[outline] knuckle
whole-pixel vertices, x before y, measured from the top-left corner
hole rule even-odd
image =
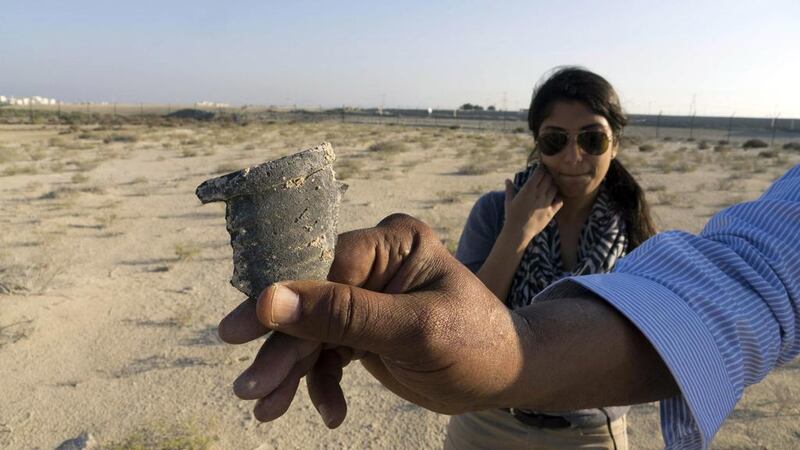
[[[365,302],[357,302],[353,287],[345,285],[333,285],[328,291],[326,304],[328,309],[327,311],[328,321],[326,335],[329,341],[333,342],[344,343],[358,341],[364,330],[365,317],[367,309]]]

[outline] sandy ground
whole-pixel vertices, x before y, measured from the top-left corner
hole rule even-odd
[[[172,443],[192,448],[441,448],[447,417],[428,412],[388,394],[355,363],[348,368],[343,382],[350,409],[346,422],[334,432],[325,428],[302,391],[285,417],[271,424],[259,424],[250,413],[252,404],[233,397],[230,383],[248,365],[259,344],[228,346],[216,339],[218,319],[243,299],[228,283],[232,267],[222,204],[200,205],[193,192],[197,184],[212,176],[278,157],[326,140],[333,143],[338,155],[337,170],[349,185],[340,219],[340,232],[373,225],[389,213],[403,211],[430,223],[450,249],[454,249],[466,216],[480,193],[501,189],[503,180],[523,166],[530,143],[526,134],[330,123],[296,124],[219,125],[127,128],[0,126],[0,396],[0,449],[52,448],[86,430],[106,447],[125,448],[146,440],[162,447]],[[759,150],[727,149],[674,139],[650,141],[655,150],[642,152],[637,141],[622,150],[621,157],[645,187],[660,228],[698,232],[710,215],[727,205],[756,197],[770,182],[800,160],[799,154],[782,151],[759,157]],[[715,440],[713,448],[796,448],[800,442],[800,363],[794,362],[750,389]],[[632,449],[662,447],[656,404],[634,406],[629,419]]]

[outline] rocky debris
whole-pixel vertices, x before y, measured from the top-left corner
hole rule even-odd
[[[332,165],[336,157],[330,143],[323,143],[313,148],[203,182],[196,190],[196,194],[203,203],[225,201],[227,226],[233,250],[234,270],[231,284],[249,297],[256,297],[264,288],[277,281],[295,279],[325,279],[334,255],[339,206],[346,185],[336,181]]]

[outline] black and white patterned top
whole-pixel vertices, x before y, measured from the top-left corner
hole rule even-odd
[[[625,223],[620,214],[614,210],[612,202],[603,184],[593,205],[590,214],[582,228],[578,244],[577,265],[572,272],[566,271],[562,265],[560,237],[556,220],[551,220],[542,232],[535,236],[528,245],[512,280],[507,302],[512,309],[528,306],[535,295],[554,282],[568,276],[602,273],[609,272],[619,258],[625,254],[628,246]],[[537,167],[536,162],[515,176],[514,185],[518,191]]]

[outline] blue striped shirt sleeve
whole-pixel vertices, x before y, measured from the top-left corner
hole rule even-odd
[[[800,181],[799,164],[778,180],[757,200],[732,206],[716,214],[698,235],[675,231],[658,234],[621,260],[610,274],[574,277],[555,284],[540,294],[539,299],[561,296],[574,283],[593,292],[615,307],[642,331],[667,365],[680,389],[681,395],[662,401],[660,405],[662,431],[667,449],[705,449],[741,397],[745,387],[761,380],[776,366],[790,361],[800,353]]]

